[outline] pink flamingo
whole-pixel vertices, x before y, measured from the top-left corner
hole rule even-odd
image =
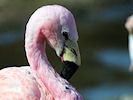
[[[130,16],[125,24],[125,26],[129,33],[129,38],[128,36],[129,40],[129,52],[131,63],[129,69],[131,72],[133,69],[133,15],[131,16]]]
[[[78,65],[80,65],[80,56],[78,46],[77,44],[78,36],[77,32],[74,18],[70,11],[63,7],[58,5],[48,5],[50,6],[45,6],[38,9],[30,18],[26,28],[25,44],[25,48],[28,61],[30,65],[31,66],[13,67],[7,68],[0,70],[0,100],[83,100],[83,99],[73,86],[66,80],[70,78],[76,70]],[[56,72],[48,61],[45,52],[45,46],[46,40],[50,45],[54,50],[55,50],[57,54],[61,59],[63,63],[63,68],[60,76],[57,72]]]

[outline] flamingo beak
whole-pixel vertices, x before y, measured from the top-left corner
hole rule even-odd
[[[131,33],[129,33],[129,53],[131,62],[130,65],[129,70],[132,71],[133,71],[133,34]]]
[[[80,54],[77,42],[73,42],[69,40],[67,40],[65,44],[63,54],[61,58],[62,62],[62,70],[60,75],[62,75],[60,76],[67,80],[69,80],[73,75],[76,71],[80,65],[81,63]]]

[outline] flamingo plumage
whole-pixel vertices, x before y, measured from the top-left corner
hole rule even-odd
[[[0,71],[0,100],[83,100],[82,96],[77,91],[66,79],[69,79],[73,74],[77,68],[72,64],[79,65],[80,65],[80,56],[78,47],[77,43],[78,37],[78,35],[74,18],[70,11],[63,7],[58,5],[50,5],[48,6],[44,6],[35,11],[29,20],[26,27],[25,44],[25,48],[28,61],[30,66],[14,67],[5,68],[1,70]],[[68,66],[69,68],[68,69],[66,65],[63,69],[60,76],[56,71],[55,71],[49,62],[46,55],[45,50],[45,45],[46,41],[56,52],[57,56],[61,57],[62,62],[67,63],[71,62],[70,63],[74,66]]]
[[[129,35],[128,36],[128,41],[129,39],[128,44],[129,51],[130,61],[130,65],[129,70],[132,71],[133,69],[133,16],[132,14],[129,18],[128,16],[127,22],[126,20],[125,26],[128,31]]]

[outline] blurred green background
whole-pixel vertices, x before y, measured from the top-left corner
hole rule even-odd
[[[58,4],[63,6],[70,10],[73,14],[75,18],[79,35],[79,44],[82,60],[82,64],[79,69],[75,74],[70,81],[78,90],[83,96],[85,100],[133,100],[133,73],[128,71],[130,61],[128,51],[128,33],[125,28],[124,25],[128,16],[130,16],[133,12],[133,1],[131,0],[72,0],[11,0],[0,0],[0,68],[4,68],[10,66],[17,66],[28,65],[28,63],[25,55],[24,44],[25,27],[28,20],[34,11],[38,8],[45,5]],[[48,58],[56,70],[59,72],[61,67],[61,63],[60,59],[56,56],[55,52],[47,45],[47,52]]]

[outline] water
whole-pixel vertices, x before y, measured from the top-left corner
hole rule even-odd
[[[111,7],[104,9],[103,10],[92,14],[87,17],[91,20],[99,20],[103,22],[109,22],[122,21],[123,19],[123,17],[124,19],[126,15],[132,14],[133,8],[132,9],[133,4],[132,3],[128,4],[130,3],[126,3],[124,4],[116,5],[112,5]]]
[[[0,46],[11,44],[12,44],[22,41],[24,39],[24,35],[21,31],[15,32],[17,31],[13,31],[11,32],[10,30],[9,32],[5,32],[1,34],[0,35]]]
[[[84,96],[85,100],[129,100],[125,98],[130,97],[128,98],[132,97],[133,93],[133,89],[132,84],[124,83],[118,83],[120,84],[116,83],[118,84],[105,84],[99,85],[95,87],[89,87],[81,91],[81,92]]]
[[[98,61],[106,66],[109,65],[112,67],[119,68],[122,70],[127,70],[128,72],[127,68],[128,70],[130,62],[129,55],[128,51],[120,50],[122,49],[112,48],[107,48],[101,51],[96,52],[95,54],[96,58],[94,59],[98,60]]]

